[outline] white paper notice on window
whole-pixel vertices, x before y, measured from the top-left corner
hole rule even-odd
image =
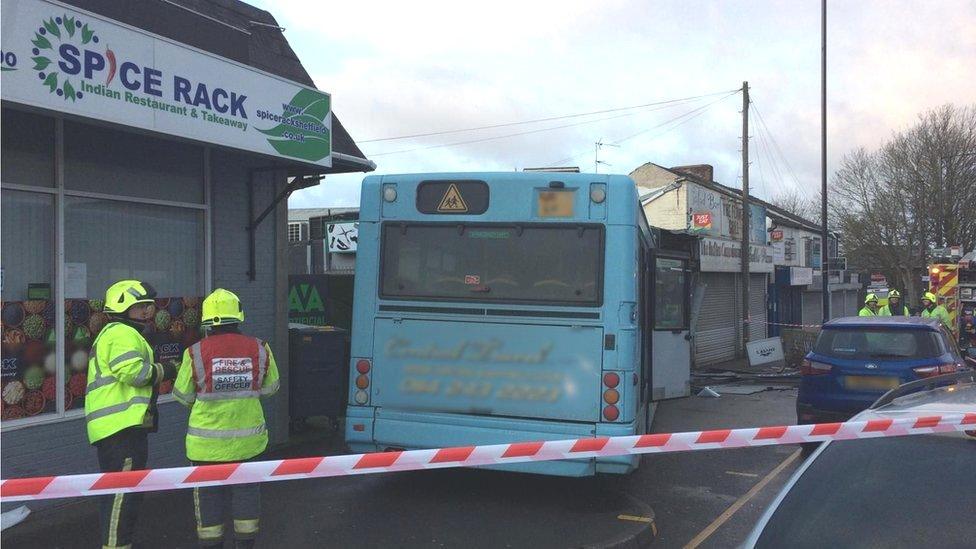
[[[65,262],[65,279],[64,294],[67,299],[87,298],[87,263],[79,263]]]

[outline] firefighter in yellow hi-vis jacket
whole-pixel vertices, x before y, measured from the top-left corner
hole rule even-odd
[[[90,443],[96,446],[100,470],[106,472],[145,469],[148,456],[148,433],[156,430],[157,422],[156,400],[159,382],[175,378],[176,366],[155,363],[153,349],[141,334],[146,322],[155,315],[155,292],[149,284],[135,280],[124,280],[113,284],[106,292],[104,309],[111,321],[99,332],[92,346],[89,359],[85,405],[87,431]],[[142,493],[119,494],[101,497],[100,512],[103,547],[130,547]]]
[[[274,394],[279,388],[279,374],[269,345],[259,339],[241,334],[239,327],[245,317],[237,295],[227,290],[217,289],[203,301],[201,324],[210,330],[205,338],[185,351],[173,392],[176,399],[191,408],[186,439],[187,458],[197,465],[244,461],[256,458],[267,448],[268,434],[260,398]],[[194,500],[198,539],[202,546],[223,546],[225,514],[232,509],[236,547],[251,547],[258,532],[260,499],[259,484],[194,488]]]

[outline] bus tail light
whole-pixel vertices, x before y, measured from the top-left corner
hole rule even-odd
[[[607,405],[603,410],[603,416],[606,420],[611,421],[616,421],[619,416],[619,411],[617,407],[613,405]]]
[[[355,369],[358,374],[354,381],[356,390],[353,396],[354,402],[358,405],[366,405],[369,400],[369,394],[367,391],[370,385],[370,375],[372,367],[371,359],[361,358],[355,362]]]
[[[619,394],[617,390],[613,389],[607,389],[603,394],[604,401],[608,404],[614,405],[619,402]]]
[[[620,380],[619,375],[613,372],[609,372],[603,375],[603,379],[604,385],[611,389],[617,387]]]

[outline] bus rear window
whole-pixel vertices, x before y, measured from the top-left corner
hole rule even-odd
[[[408,299],[447,299],[456,301],[550,303],[561,304],[600,305],[602,295],[603,231],[601,226],[586,225],[542,226],[388,224],[383,228],[381,297]]]

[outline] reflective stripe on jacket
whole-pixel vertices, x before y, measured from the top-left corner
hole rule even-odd
[[[89,360],[85,404],[85,410],[88,438],[92,444],[129,427],[142,425],[152,427],[153,383],[161,377],[160,365],[154,363],[153,350],[143,336],[133,327],[113,321],[104,327],[93,344]]]
[[[267,448],[268,436],[260,398],[275,393],[279,386],[278,370],[268,344],[258,339],[233,332],[208,336],[185,351],[173,393],[178,400],[191,408],[186,439],[187,458],[194,461],[226,462],[252,458]]]

